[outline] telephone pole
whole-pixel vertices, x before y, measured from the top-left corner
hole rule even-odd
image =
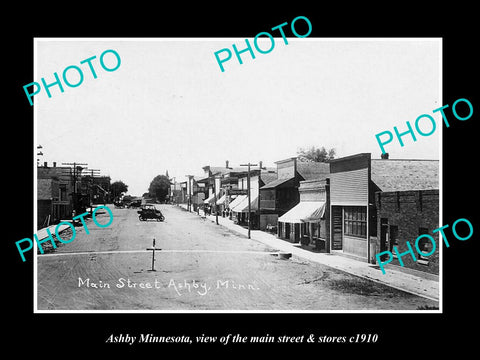
[[[188,197],[187,208],[189,212],[191,212],[192,198],[193,189],[192,188],[191,179],[193,179],[193,175],[186,175],[184,176],[188,177],[188,193],[189,191]]]
[[[250,240],[251,236],[250,237],[251,229],[251,204],[250,185],[250,170],[251,166],[257,166],[257,164],[251,164],[250,162],[247,164],[240,164],[240,166],[246,166],[248,167],[247,174],[247,187],[248,207],[248,237]]]
[[[214,183],[213,182],[214,199],[214,205],[215,213],[216,223],[218,226],[218,217],[217,204],[216,187],[216,181],[217,177],[215,176],[213,177]]]
[[[73,165],[73,175],[71,170],[70,169],[70,174],[72,178],[73,182],[73,198],[72,196],[73,204],[73,209],[76,213],[78,209],[77,208],[78,204],[77,193],[77,181],[78,171],[80,171],[80,174],[83,169],[80,165],[89,165],[85,163],[78,163],[74,162],[72,163],[62,163],[62,165],[66,165],[70,166]]]
[[[91,177],[88,191],[89,196],[90,208],[90,215],[92,215],[93,211],[92,207],[93,203],[93,194],[94,178],[99,176],[98,172],[101,170],[97,169],[89,169],[87,170],[91,173]],[[95,175],[94,173],[95,171]]]

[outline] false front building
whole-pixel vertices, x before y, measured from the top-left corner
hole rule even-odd
[[[329,163],[305,162],[296,161],[298,159],[294,157],[276,162],[277,168],[277,178],[269,183],[260,188],[260,229],[264,230],[270,227],[277,227],[279,218],[293,208],[299,203],[300,199],[299,187],[301,181],[312,180],[325,179],[329,172]],[[289,232],[285,230],[279,233],[281,238],[285,238]],[[293,235],[293,238],[298,238],[300,233]],[[294,226],[294,232],[296,231]]]
[[[286,213],[278,219],[278,227],[277,234],[279,238],[289,240],[293,242],[301,241],[303,245],[314,245],[317,250],[324,249],[328,251],[329,239],[329,213],[330,209],[329,202],[329,179],[325,178],[322,179],[301,181],[299,189],[300,202]]]

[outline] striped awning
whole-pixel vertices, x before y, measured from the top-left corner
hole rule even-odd
[[[278,219],[278,222],[289,223],[294,223],[315,222],[320,220],[324,214],[325,210],[325,202],[319,201],[305,201],[301,202]]]
[[[217,199],[216,205],[220,205],[224,204],[226,199],[226,195],[223,195],[218,201]]]
[[[215,200],[215,195],[213,192],[208,198],[204,200],[205,205],[206,204],[211,204],[209,203],[213,204]],[[219,193],[217,193],[217,198],[218,200]]]
[[[234,212],[241,213],[248,213],[248,195],[244,200],[233,209]],[[250,208],[251,212],[254,212],[258,210],[258,197],[252,197],[251,200]]]
[[[235,210],[233,209],[247,198],[247,195],[238,195],[233,201],[229,203],[229,206],[230,210]]]

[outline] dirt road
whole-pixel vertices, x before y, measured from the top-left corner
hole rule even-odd
[[[80,231],[73,242],[61,245],[55,252],[38,256],[37,283],[37,301],[39,310],[277,310],[376,310],[415,309],[426,306],[439,306],[436,302],[413,295],[315,263],[293,257],[288,260],[279,259],[275,252],[262,244],[231,232],[227,229],[205,220],[198,216],[171,205],[158,205],[166,217],[165,222],[139,221],[136,209],[115,209],[111,206],[114,216],[112,224],[106,228],[98,228],[89,220],[87,224],[90,234]],[[152,245],[153,237],[161,251],[156,251],[155,271],[151,271],[152,251],[145,250]],[[102,222],[101,214],[97,219]]]

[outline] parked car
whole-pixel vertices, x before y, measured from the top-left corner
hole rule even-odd
[[[141,205],[141,210],[136,211],[139,215],[139,220],[141,221],[145,221],[149,219],[155,219],[158,221],[164,221],[165,219],[161,211],[156,208],[155,205],[151,204]]]

